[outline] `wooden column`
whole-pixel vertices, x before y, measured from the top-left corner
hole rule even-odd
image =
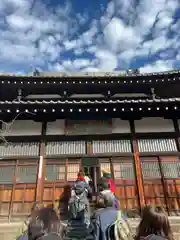
[[[173,119],[173,121],[175,132],[175,138],[178,151],[179,153],[180,151],[180,132],[179,128],[178,121],[177,119]]]
[[[42,141],[40,144],[40,155],[39,159],[38,172],[37,182],[36,197],[36,201],[38,202],[42,202],[43,194],[44,177],[44,165],[45,167],[44,160],[45,160],[44,155],[44,144]]]
[[[92,146],[92,141],[88,141],[86,142],[87,150],[87,154],[90,155],[93,153]]]
[[[9,212],[8,219],[9,223],[11,220],[13,209],[13,205],[15,194],[16,182],[17,172],[18,164],[18,160],[16,160],[16,164],[14,169],[13,184],[11,195],[10,203],[9,208]]]
[[[38,173],[37,180],[36,197],[36,201],[38,202],[42,202],[43,200],[43,191],[44,187],[45,173],[45,168],[46,164],[45,159],[45,137],[46,127],[46,123],[43,123],[42,126],[42,140],[40,142],[39,158]]]
[[[135,171],[137,186],[139,198],[140,208],[141,210],[144,205],[145,205],[144,190],[143,186],[142,171],[140,160],[139,154],[138,145],[136,137],[135,130],[134,121],[130,121],[130,124],[132,136],[132,147],[134,159],[135,167]]]

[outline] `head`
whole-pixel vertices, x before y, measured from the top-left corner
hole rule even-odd
[[[142,214],[142,218],[138,228],[137,233],[136,240],[139,240],[141,236],[142,237],[145,237],[151,234],[157,234],[166,237],[166,239],[171,240],[173,240],[173,236],[168,217],[166,213],[162,207],[160,207],[146,206],[143,210]]]
[[[60,226],[59,225],[59,218],[55,210],[52,206],[49,205],[49,206],[42,208],[39,212],[38,218],[40,218],[38,219],[42,222],[43,228],[43,229],[49,231],[47,232],[51,231],[58,232]]]
[[[114,198],[112,194],[104,194],[100,196],[98,203],[99,208],[103,208],[112,207],[114,206]]]
[[[103,169],[102,172],[103,177],[107,179],[111,179],[112,177],[111,173],[109,173],[111,172],[105,169]]]
[[[80,170],[78,174],[78,177],[84,177],[85,175],[84,171]]]
[[[39,210],[40,210],[42,206],[41,207],[40,203],[36,203],[38,202],[34,203],[31,209],[31,211],[30,215],[32,218],[36,218],[38,216]]]
[[[101,191],[106,190],[110,190],[110,186],[106,178],[101,178],[99,186],[99,190]]]

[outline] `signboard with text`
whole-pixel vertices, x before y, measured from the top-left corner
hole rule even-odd
[[[66,125],[65,134],[68,135],[87,135],[104,134],[111,134],[112,132],[112,121],[111,119],[109,120],[68,120],[66,121]]]

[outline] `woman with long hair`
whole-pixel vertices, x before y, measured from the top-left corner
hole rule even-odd
[[[135,239],[135,240],[139,240],[143,239],[148,240],[161,240],[165,239],[170,240],[174,240],[173,235],[169,221],[166,213],[162,207],[160,207],[146,206],[143,211],[142,214],[142,218],[139,225],[137,229],[137,233]]]

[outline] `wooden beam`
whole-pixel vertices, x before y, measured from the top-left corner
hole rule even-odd
[[[134,159],[135,171],[137,185],[139,200],[140,207],[141,211],[142,209],[145,204],[144,190],[143,186],[142,171],[140,160],[139,154],[138,145],[136,137],[135,130],[134,121],[130,121],[130,125],[132,136],[132,147]]]

